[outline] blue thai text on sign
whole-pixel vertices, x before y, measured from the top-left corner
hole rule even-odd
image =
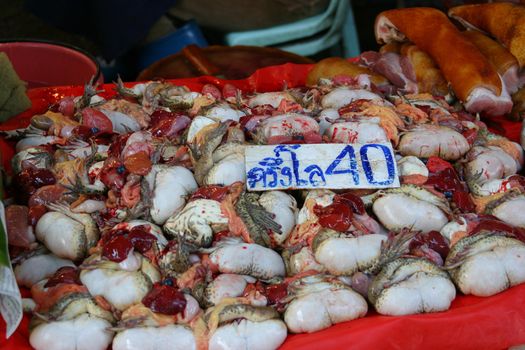
[[[247,181],[248,190],[257,191],[280,189],[313,189],[317,188],[334,189],[369,188],[380,188],[399,187],[399,181],[394,152],[390,143],[373,143],[369,144],[304,144],[282,145],[248,146],[245,154]]]

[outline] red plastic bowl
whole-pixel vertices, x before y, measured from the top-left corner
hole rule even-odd
[[[93,75],[96,81],[102,83],[103,79],[97,62],[92,56],[76,48],[47,42],[23,41],[0,42],[0,52],[5,52],[8,56],[20,78],[28,83],[28,88],[48,86],[73,85],[82,85],[89,81]]]

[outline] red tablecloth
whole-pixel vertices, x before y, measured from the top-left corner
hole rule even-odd
[[[441,313],[395,317],[380,316],[371,311],[365,318],[339,324],[319,332],[310,334],[290,335],[282,347],[282,349],[357,349],[423,349],[427,350],[448,348],[455,349],[505,349],[512,345],[525,344],[525,284],[488,298],[482,298],[459,295],[453,302],[450,310]],[[226,81],[211,77],[175,80],[173,82],[198,91],[205,83],[213,83],[220,86],[230,83],[247,92],[280,90],[285,85],[291,87],[303,86],[306,75],[313,65],[286,64],[281,66],[262,68],[245,80]],[[82,87],[56,87],[35,89],[28,92],[33,104],[30,110],[0,126],[0,131],[25,126],[33,114],[45,111],[50,104],[54,103],[64,96],[76,96],[82,94]],[[5,328],[0,318],[0,350],[20,350],[31,349],[28,343],[28,318],[25,317],[16,333],[8,340],[4,340]],[[509,122],[500,117],[490,122],[491,129],[515,141],[519,139],[521,124]],[[13,154],[12,145],[0,139],[0,146],[5,166]],[[104,97],[114,94],[112,85],[105,85]]]

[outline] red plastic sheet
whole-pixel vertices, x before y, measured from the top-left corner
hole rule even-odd
[[[310,334],[290,335],[281,349],[360,349],[423,349],[427,350],[440,349],[505,349],[511,346],[525,343],[525,284],[488,298],[458,295],[447,312],[399,317],[381,316],[372,311],[364,318],[336,325],[322,331]],[[220,86],[230,83],[247,92],[262,92],[282,89],[283,86],[294,87],[303,86],[307,74],[313,65],[286,64],[261,69],[245,80],[227,81],[208,76],[190,79],[172,80],[176,84],[188,86],[192,90],[199,91],[205,83],[212,83]],[[29,96],[33,102],[32,108],[0,126],[0,130],[25,127],[33,114],[43,112],[51,105],[65,96],[77,96],[82,94],[83,87],[67,87],[41,88],[29,91]],[[5,327],[0,318],[0,350],[22,350],[31,349],[29,342],[28,317],[25,317],[16,333],[8,340],[4,339]],[[515,141],[519,139],[521,124],[507,121],[500,117],[489,122],[490,129]],[[13,154],[13,145],[0,139],[0,146],[5,167]],[[103,95],[107,97],[114,94],[113,85],[105,85]]]

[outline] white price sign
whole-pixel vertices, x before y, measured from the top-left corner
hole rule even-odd
[[[247,146],[245,154],[247,186],[250,191],[260,191],[282,189],[311,189],[322,188],[326,189],[377,188],[400,187],[394,152],[390,143],[373,143],[371,144],[300,144],[256,146]]]

